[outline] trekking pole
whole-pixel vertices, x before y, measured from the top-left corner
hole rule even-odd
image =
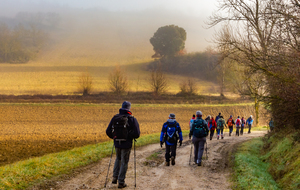
[[[206,144],[206,160],[208,160],[207,149],[207,141]]]
[[[114,141],[113,144],[112,151],[111,155],[108,168],[107,174],[105,182],[104,188],[106,188],[107,181],[109,172],[109,170],[111,163],[113,153],[114,145]]]
[[[135,177],[135,188],[136,186],[136,156],[135,145],[136,139],[134,139],[134,163]]]
[[[192,153],[192,146],[193,148],[192,144],[193,144],[191,140],[191,149],[190,154],[189,165],[191,165],[191,161]]]

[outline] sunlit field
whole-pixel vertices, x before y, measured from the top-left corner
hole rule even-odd
[[[61,94],[66,95],[79,94],[78,90],[79,78],[83,72],[88,72],[92,78],[93,86],[92,93],[96,94],[102,91],[110,91],[110,88],[108,78],[109,74],[116,66],[107,67],[103,66],[37,66],[36,63],[29,63],[20,65],[4,64],[0,65],[0,72],[2,80],[0,82],[0,94],[18,95],[25,94],[45,94],[56,95]],[[128,91],[150,91],[149,79],[151,72],[146,70],[147,63],[140,64],[129,64],[120,67],[124,70],[128,79],[129,85]],[[182,81],[186,79],[186,77],[167,74],[169,86],[167,90],[168,93],[178,93],[180,90],[179,86]],[[204,94],[215,93],[218,89],[213,83],[200,81],[199,79],[195,79],[198,84],[198,93]]]
[[[0,165],[3,165],[31,157],[40,156],[49,153],[57,152],[89,144],[92,144],[108,140],[105,131],[107,126],[114,114],[118,113],[120,105],[110,104],[16,104],[1,104],[0,107]],[[205,116],[210,115],[216,116],[220,111],[227,118],[231,113],[235,118],[237,115],[244,116],[254,115],[254,109],[252,105],[229,106],[177,105],[166,105],[150,104],[148,105],[132,105],[132,112],[139,122],[142,135],[160,132],[162,125],[168,118],[169,113],[174,113],[183,130],[189,129],[189,121],[191,117],[197,110],[201,110]],[[263,114],[260,120],[264,121]]]

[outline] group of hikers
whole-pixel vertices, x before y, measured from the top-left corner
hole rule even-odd
[[[224,127],[227,126],[228,126],[229,130],[229,135],[230,137],[233,131],[234,125],[236,126],[236,135],[239,136],[240,134],[243,135],[245,126],[248,126],[248,133],[251,133],[251,127],[253,123],[253,117],[251,114],[250,116],[246,121],[243,116],[241,119],[239,115],[236,120],[234,120],[232,115],[231,114],[226,123],[221,113],[219,113],[215,120],[213,116],[212,118],[209,114],[205,120],[206,121],[209,128],[210,134],[210,140],[212,140],[215,131],[217,128],[217,140],[219,140],[220,134],[221,132],[221,139],[223,139],[224,138],[223,133]],[[192,123],[195,119],[195,115],[194,114],[190,122],[190,127],[192,127]]]
[[[127,186],[125,180],[130,154],[132,148],[133,140],[139,138],[140,134],[139,122],[132,116],[131,107],[131,103],[127,101],[124,101],[121,108],[119,109],[119,113],[112,118],[106,130],[107,136],[114,140],[114,146],[116,153],[116,157],[113,170],[112,184],[118,184],[118,188],[124,188]],[[224,129],[227,125],[229,129],[229,137],[233,131],[233,126],[236,125],[236,134],[238,137],[240,133],[243,136],[244,128],[247,124],[249,128],[248,133],[251,133],[251,127],[253,122],[252,114],[247,120],[238,116],[235,121],[231,115],[226,123],[225,120],[221,113],[215,119],[209,115],[206,119],[202,119],[202,111],[196,111],[189,123],[190,127],[189,140],[192,136],[192,142],[194,146],[194,162],[199,166],[201,166],[203,151],[204,153],[204,146],[206,142],[206,137],[210,134],[210,140],[212,140],[215,130],[217,129],[217,139],[218,141],[221,133],[221,139],[224,139]],[[160,137],[160,146],[162,147],[164,143],[166,148],[165,159],[165,165],[170,167],[170,163],[175,166],[176,151],[178,142],[180,147],[182,144],[183,138],[180,124],[176,121],[176,117],[174,113],[170,113],[166,122],[163,124]]]

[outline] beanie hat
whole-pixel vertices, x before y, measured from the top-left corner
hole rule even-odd
[[[174,119],[175,118],[175,114],[174,113],[170,113],[169,116],[169,117]]]
[[[127,101],[124,101],[122,104],[122,108],[125,109],[130,110],[131,106],[131,103]]]
[[[202,116],[202,112],[200,111],[196,111],[196,115],[198,116]]]

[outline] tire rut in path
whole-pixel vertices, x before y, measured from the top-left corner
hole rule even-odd
[[[190,166],[189,164],[191,145],[191,141],[185,138],[182,146],[177,148],[176,163],[174,166],[165,166],[163,159],[161,159],[160,163],[154,166],[148,165],[145,164],[146,158],[154,153],[159,152],[162,148],[157,144],[147,145],[136,150],[136,162],[137,170],[136,189],[184,189],[188,190],[195,189],[218,189],[223,190],[230,189],[230,182],[228,181],[230,173],[230,169],[228,165],[228,156],[236,146],[242,142],[258,136],[263,136],[266,132],[255,131],[250,134],[245,134],[242,136],[233,136],[229,137],[228,132],[224,139],[216,140],[216,136],[214,136],[213,140],[207,140],[208,152],[208,159],[202,161],[203,165],[199,167],[192,162]],[[66,190],[83,189],[118,189],[116,184],[111,184],[113,166],[114,164],[115,156],[113,156],[110,169],[106,188],[104,188],[108,165],[110,158],[105,158],[100,162],[84,169],[78,174],[74,175],[69,179],[63,179],[53,182],[51,186],[52,189]],[[128,186],[126,189],[134,189],[135,180],[134,173],[134,165],[133,148],[130,157],[129,165],[125,181]],[[160,157],[164,157],[164,150],[160,156]],[[205,157],[205,152],[203,156]]]

